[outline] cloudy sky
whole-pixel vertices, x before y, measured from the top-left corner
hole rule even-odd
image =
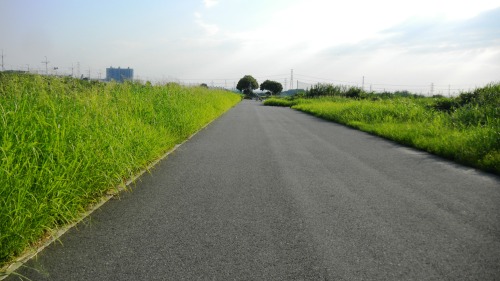
[[[348,84],[362,86],[375,90],[390,89],[406,89],[417,92],[427,92],[433,86],[435,92],[448,93],[448,89],[467,89],[493,82],[500,82],[500,4],[499,0],[453,1],[431,0],[408,1],[394,0],[342,0],[135,0],[0,0],[0,47],[4,55],[4,68],[45,71],[45,65],[41,63],[47,57],[49,70],[58,67],[57,73],[81,74],[104,77],[106,67],[131,67],[140,79],[158,81],[176,80],[188,83],[203,83],[231,87],[245,74],[253,75],[260,82],[269,79],[287,83],[286,88],[290,88],[291,68],[294,74],[294,87],[321,82]]]

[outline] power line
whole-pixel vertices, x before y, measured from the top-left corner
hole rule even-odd
[[[289,74],[284,73],[286,74],[282,74],[266,75],[259,75],[253,77],[255,78],[264,78],[279,77],[285,77]]]
[[[429,92],[429,84],[402,84],[382,83],[370,83],[371,90],[387,90],[387,88],[394,90],[400,90],[407,89],[411,91],[416,91]],[[336,84],[359,85],[358,83],[350,81],[344,81],[325,78],[307,75],[299,74],[295,73],[295,76],[299,77],[300,81],[314,84],[329,83]],[[444,92],[448,91],[450,94],[462,91],[465,89],[472,89],[477,88],[477,85],[459,84],[449,85],[451,84],[441,85],[437,85],[433,83],[433,92]],[[365,83],[362,83],[363,88]]]

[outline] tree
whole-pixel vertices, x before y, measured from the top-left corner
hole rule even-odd
[[[255,78],[254,78],[250,75],[245,75],[244,77],[240,79],[238,83],[236,88],[241,92],[247,96],[249,97],[253,96],[253,90],[258,89],[259,85]]]
[[[274,81],[266,80],[260,86],[260,90],[265,91],[263,90],[267,90],[269,91],[274,95],[281,93],[281,92],[283,89],[282,84],[278,82]]]

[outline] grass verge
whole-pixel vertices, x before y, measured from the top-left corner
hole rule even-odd
[[[298,103],[297,100],[286,99],[280,98],[268,98],[270,99],[266,99],[263,104],[269,106],[276,106],[287,107],[291,107],[297,104]]]
[[[179,143],[242,100],[239,96],[226,91],[205,89],[201,87],[189,88],[173,84],[162,86],[154,86],[135,83],[97,83],[73,79],[30,75],[0,74],[0,266],[6,263],[56,227],[70,223],[78,218],[88,206],[96,203],[102,195],[124,183],[129,178]]]
[[[464,93],[455,98],[398,97],[384,98],[374,96],[369,99],[365,99],[342,97],[325,97],[302,99],[296,99],[292,108],[309,113],[318,117],[347,125],[413,147],[435,154],[462,164],[481,169],[493,173],[500,174],[500,84],[492,84],[469,93]]]

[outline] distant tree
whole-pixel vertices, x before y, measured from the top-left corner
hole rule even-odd
[[[260,90],[263,90],[261,91],[267,90],[271,92],[273,94],[271,95],[276,95],[282,92],[283,88],[282,84],[278,82],[274,81],[266,80],[260,86]]]
[[[238,83],[236,88],[241,92],[248,97],[252,97],[253,95],[253,90],[258,89],[259,85],[255,78],[250,75],[245,75],[244,77],[240,79]]]
[[[200,87],[208,88],[208,85],[206,83],[202,83],[201,85],[200,83]]]

